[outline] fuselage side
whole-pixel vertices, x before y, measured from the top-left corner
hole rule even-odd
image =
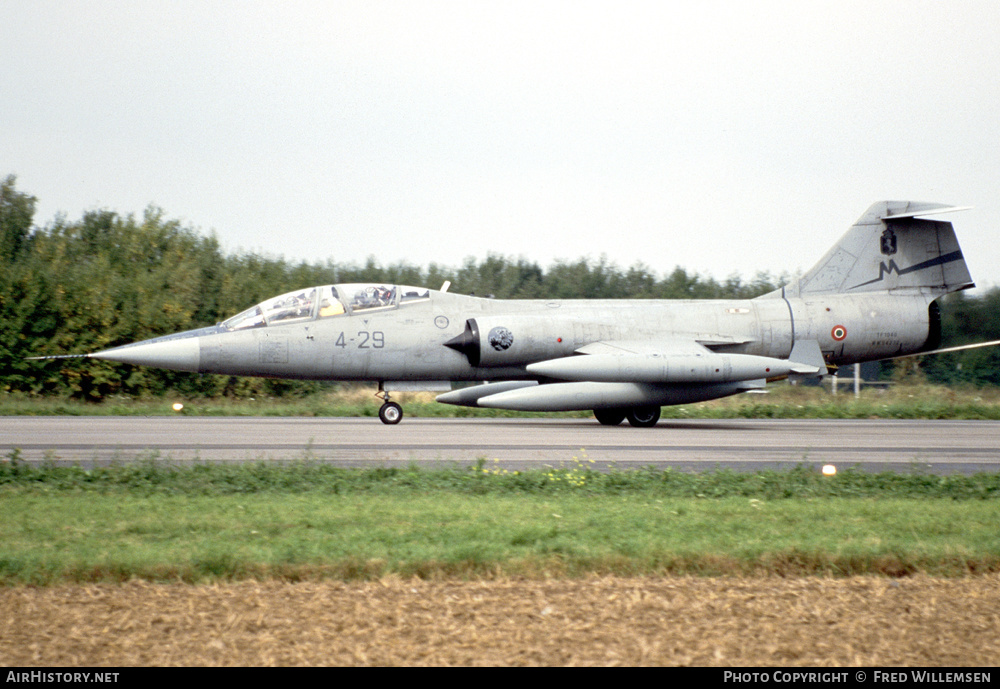
[[[836,294],[805,299],[701,300],[494,300],[431,291],[427,299],[390,308],[235,331],[221,329],[199,336],[198,372],[323,380],[497,380],[530,376],[525,369],[526,364],[573,354],[577,349],[596,342],[643,342],[668,348],[673,341],[695,341],[719,352],[788,358],[795,340],[816,340],[828,364],[842,365],[921,351],[931,333],[927,296],[897,296],[875,293],[852,296]],[[501,329],[509,333],[510,343],[503,351],[483,345],[486,356],[475,366],[466,355],[444,345],[461,334],[469,319],[475,319],[485,330]]]

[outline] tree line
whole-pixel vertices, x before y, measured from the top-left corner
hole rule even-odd
[[[306,286],[347,282],[381,282],[438,287],[448,279],[454,292],[501,298],[751,298],[774,289],[787,277],[760,273],[747,282],[735,275],[720,282],[677,267],[662,278],[641,263],[624,269],[604,259],[557,262],[544,269],[538,263],[491,254],[480,260],[469,258],[458,268],[432,264],[425,269],[405,263],[382,265],[372,256],[362,265],[327,261],[310,263],[251,253],[224,253],[217,240],[167,217],[162,209],[149,206],[140,217],[103,210],[87,211],[75,222],[61,216],[42,228],[34,225],[36,198],[16,188],[16,178],[11,174],[0,182],[0,391],[100,400],[110,395],[146,396],[175,392],[188,395],[248,395],[305,394],[320,387],[315,383],[198,375],[119,365],[87,359],[29,360],[30,356],[79,354],[219,322],[267,298]],[[977,299],[954,294],[942,304],[945,343],[1000,338],[999,291],[994,290]],[[984,372],[981,365],[996,361],[992,349],[939,358],[928,370],[928,375],[941,381],[1000,384],[997,365]]]

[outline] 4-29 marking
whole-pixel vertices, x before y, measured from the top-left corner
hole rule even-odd
[[[375,331],[371,332],[365,331],[359,331],[356,338],[351,338],[349,342],[353,344],[356,342],[357,349],[364,349],[373,348],[380,349],[385,346],[385,339],[383,331]],[[349,346],[348,342],[345,338],[345,333],[341,331],[334,345],[345,349]]]

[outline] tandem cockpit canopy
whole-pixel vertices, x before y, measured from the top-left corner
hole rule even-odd
[[[426,288],[375,283],[352,283],[299,289],[265,301],[223,322],[221,326],[230,331],[287,324],[325,318],[354,314],[359,312],[390,309],[430,299],[430,291]]]

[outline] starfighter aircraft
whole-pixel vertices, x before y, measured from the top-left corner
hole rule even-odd
[[[600,424],[656,425],[663,405],[697,402],[760,389],[773,380],[824,375],[837,366],[915,354],[936,348],[941,333],[938,297],[974,286],[951,223],[922,217],[963,209],[935,203],[884,201],[872,205],[812,269],[777,290],[751,300],[500,300],[474,297],[420,287],[378,283],[322,285],[300,289],[269,299],[214,326],[168,335],[85,355],[97,359],[183,371],[243,376],[377,383],[383,403],[378,415],[385,424],[399,423],[404,412],[389,393],[413,390],[448,390],[436,398],[440,403],[526,411],[592,410]]]

